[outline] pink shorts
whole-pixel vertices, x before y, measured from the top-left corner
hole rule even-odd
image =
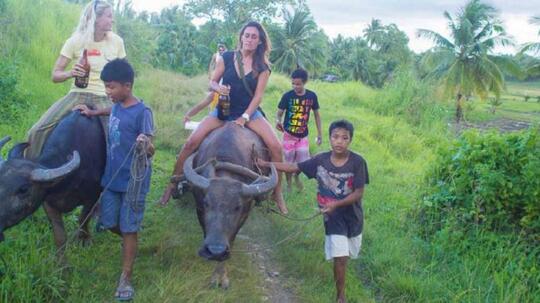
[[[310,158],[309,147],[309,141],[307,136],[303,138],[298,138],[293,136],[286,132],[284,132],[283,138],[283,142],[284,158],[285,162],[294,163],[299,163],[307,160]]]

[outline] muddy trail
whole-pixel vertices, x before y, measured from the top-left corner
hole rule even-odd
[[[250,255],[258,270],[263,282],[262,288],[264,294],[261,300],[262,302],[289,303],[301,302],[291,285],[295,284],[291,278],[287,277],[286,270],[275,258],[275,250],[279,248],[279,243],[273,242],[268,236],[274,227],[271,221],[272,214],[264,214],[256,209],[254,209],[245,225],[241,229],[237,236],[238,246],[239,250],[235,253],[244,253]],[[294,240],[292,236],[290,239]]]

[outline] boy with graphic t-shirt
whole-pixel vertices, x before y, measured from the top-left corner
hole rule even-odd
[[[325,235],[325,254],[327,260],[334,259],[334,275],[337,292],[337,302],[345,302],[345,277],[347,261],[349,257],[354,259],[358,257],[362,239],[363,221],[362,198],[365,185],[369,183],[367,163],[361,156],[349,150],[348,148],[353,136],[354,128],[348,121],[342,120],[331,123],[329,128],[330,140],[332,151],[319,154],[308,160],[300,163],[273,163],[279,171],[293,173],[302,172],[309,178],[317,178],[318,188],[317,200],[324,217]],[[270,166],[270,162],[258,159],[258,163],[262,166]]]
[[[151,164],[149,159],[145,171],[139,172],[140,176],[132,177],[131,162],[136,160],[134,154],[145,146],[148,159],[154,154],[154,147],[152,143],[153,131],[153,119],[151,109],[133,95],[132,90],[134,79],[134,72],[131,66],[125,59],[115,59],[105,65],[100,77],[104,81],[107,94],[115,104],[110,108],[92,110],[84,105],[77,106],[73,110],[81,110],[82,114],[89,116],[110,115],[109,122],[109,132],[107,148],[107,157],[105,171],[101,181],[104,191],[101,197],[100,220],[103,227],[122,237],[122,257],[123,265],[115,296],[117,300],[124,301],[131,300],[134,296],[134,290],[131,280],[137,247],[137,234],[141,227],[145,206],[145,197],[149,190],[151,173]]]
[[[308,135],[308,123],[312,109],[315,117],[317,131],[317,135],[316,142],[318,146],[322,143],[321,136],[321,121],[319,111],[319,105],[317,95],[312,91],[305,89],[305,85],[308,80],[308,73],[302,69],[297,69],[291,75],[293,89],[283,95],[279,103],[276,121],[276,128],[284,133],[283,138],[284,161],[291,163],[299,163],[305,161],[310,158]],[[291,191],[292,174],[286,173],[287,186],[287,190]],[[301,191],[303,186],[299,179],[298,174],[294,174],[297,187]],[[285,117],[282,121],[282,117],[285,112]]]

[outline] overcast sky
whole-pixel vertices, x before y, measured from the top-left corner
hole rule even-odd
[[[446,35],[446,19],[442,16],[445,10],[449,11],[452,15],[468,1],[464,0],[369,0],[306,0],[318,25],[332,38],[340,34],[347,37],[354,37],[360,35],[372,18],[380,19],[384,24],[394,23],[410,37],[409,47],[418,53],[432,46],[431,42],[415,37],[416,29],[421,28],[430,29]],[[527,23],[531,16],[540,14],[540,0],[523,0],[519,1],[505,0],[484,0],[499,9],[501,18],[505,25],[508,33],[513,36],[518,44],[540,40],[540,36],[537,35],[540,28]],[[133,5],[136,10],[158,11],[165,7],[184,4],[182,0],[133,0]],[[513,48],[498,49],[499,52],[510,53],[514,52]]]

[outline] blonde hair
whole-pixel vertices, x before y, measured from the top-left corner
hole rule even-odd
[[[83,10],[77,27],[72,35],[72,37],[76,39],[80,42],[85,46],[90,43],[94,42],[95,24],[97,18],[103,15],[104,11],[108,9],[112,9],[112,5],[104,0],[93,0],[85,6]]]

